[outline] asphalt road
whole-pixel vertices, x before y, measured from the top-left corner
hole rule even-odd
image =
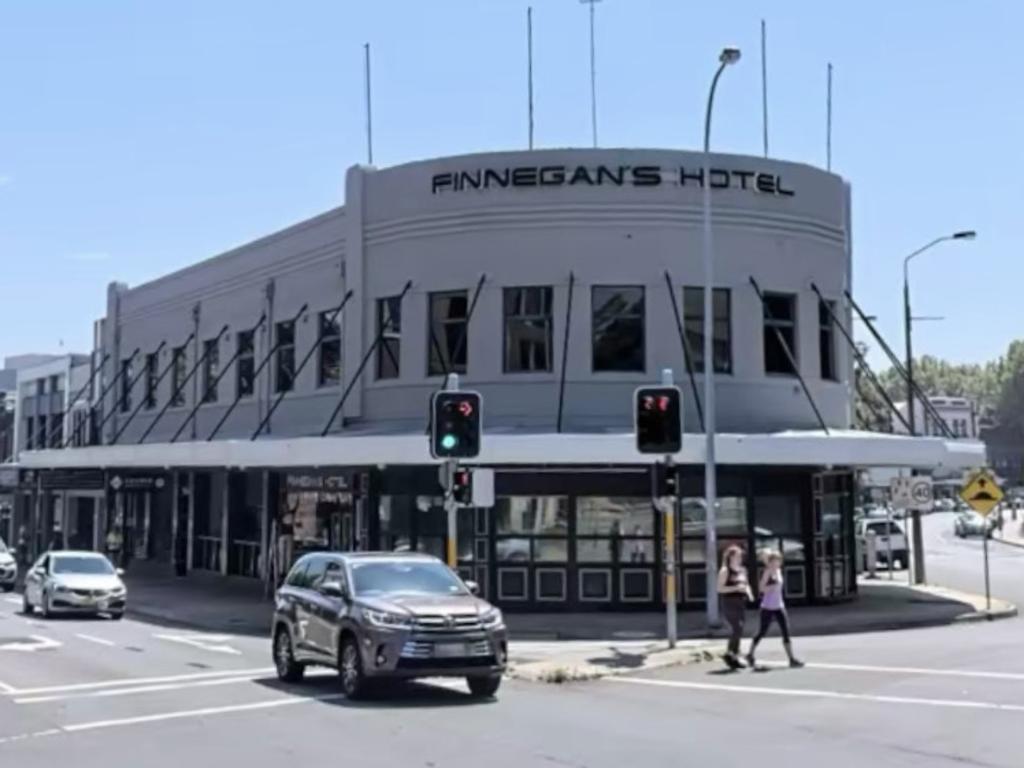
[[[748,766],[752,764],[854,766],[1020,766],[1024,763],[1018,730],[1024,726],[1024,619],[882,634],[798,639],[798,651],[809,664],[800,671],[778,666],[782,648],[774,636],[763,645],[764,670],[725,673],[717,662],[560,686],[506,680],[496,701],[471,700],[461,681],[434,681],[392,689],[364,704],[345,701],[332,674],[318,674],[297,687],[277,684],[270,667],[268,642],[262,638],[196,633],[133,620],[48,620],[20,615],[17,597],[0,598],[0,763],[3,767],[73,765],[78,768],[142,765],[153,768],[237,764],[256,766],[343,764],[356,761],[361,766],[593,766]],[[976,589],[980,543],[946,537],[939,517],[928,522],[931,580]],[[993,547],[995,594],[1013,599],[1012,574],[1024,564],[1024,551]]]

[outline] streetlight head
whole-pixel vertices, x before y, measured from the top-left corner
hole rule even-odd
[[[952,235],[953,239],[959,239],[972,240],[976,238],[976,232],[973,230],[957,231]]]
[[[730,65],[738,62],[741,56],[741,52],[739,48],[731,47],[727,47],[722,50],[719,59],[722,64]]]

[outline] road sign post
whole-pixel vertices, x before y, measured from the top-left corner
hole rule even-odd
[[[986,518],[986,524],[983,531],[984,574],[986,603],[986,612],[991,613],[991,600],[988,538],[990,534],[987,523],[987,516],[997,507],[1005,496],[992,473],[984,469],[977,472],[968,479],[960,493],[961,498],[973,509],[979,514]]]
[[[915,513],[909,516],[904,513],[904,536],[907,541],[907,562],[901,563],[907,568],[909,584],[914,585],[914,571],[918,570],[923,577],[924,570],[923,565],[924,554],[923,547],[919,545],[921,537],[917,535],[921,524],[919,512],[928,511],[932,508],[934,498],[932,478],[923,475],[893,477],[890,483],[890,496],[892,508],[907,510]],[[893,524],[890,516],[888,527],[889,544],[888,549],[888,570],[892,578],[892,563],[891,540]],[[911,551],[915,568],[911,567]],[[915,544],[911,548],[911,540]]]

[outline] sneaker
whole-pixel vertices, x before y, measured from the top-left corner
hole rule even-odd
[[[753,653],[749,653],[745,656],[747,663],[750,668],[756,668],[756,662],[755,657]]]
[[[802,661],[794,657],[790,657],[789,664],[790,668],[802,668],[806,665]]]
[[[736,670],[742,667],[742,665],[738,657],[731,653],[727,653],[722,657],[728,667],[733,670]]]

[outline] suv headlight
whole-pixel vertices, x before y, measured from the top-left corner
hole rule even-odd
[[[396,629],[399,628],[412,628],[412,617],[405,615],[395,614],[387,612],[368,609],[364,609],[363,613],[371,624],[380,627]]]
[[[483,613],[480,617],[481,625],[486,628],[494,628],[503,625],[503,616],[501,611],[496,608],[491,608]]]

